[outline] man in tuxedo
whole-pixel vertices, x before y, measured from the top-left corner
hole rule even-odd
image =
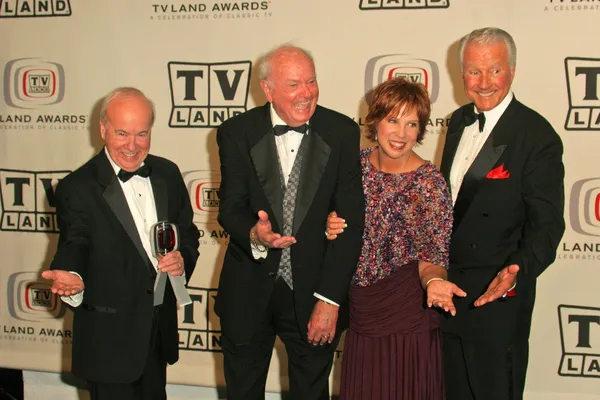
[[[350,118],[317,105],[319,92],[313,60],[307,52],[297,47],[286,45],[273,50],[265,56],[260,66],[261,86],[269,102],[230,119],[220,126],[217,133],[222,175],[220,194],[219,222],[229,232],[231,240],[224,258],[215,309],[221,320],[225,375],[229,400],[264,399],[266,379],[276,335],[282,340],[287,350],[291,398],[302,400],[328,399],[328,378],[341,332],[347,327],[347,290],[359,257],[364,219],[364,196],[362,191],[359,152],[359,128]],[[327,214],[334,209],[347,218],[346,234],[328,244],[324,233]]]
[[[516,49],[512,36],[498,28],[477,29],[461,39],[459,46],[459,56],[466,94],[473,101],[454,112],[451,118],[444,147],[441,169],[451,190],[454,203],[454,225],[451,243],[448,279],[467,292],[467,298],[456,298],[456,317],[447,315],[443,322],[445,371],[448,400],[493,400],[522,399],[528,358],[528,344],[537,278],[553,261],[565,227],[563,216],[564,201],[562,147],[561,140],[550,124],[539,114],[517,101],[511,89],[516,63]]]
[[[52,291],[62,296],[63,300],[74,307],[72,373],[88,381],[92,400],[166,399],[166,365],[176,362],[178,357],[177,304],[170,281],[164,273],[157,278],[157,271],[170,274],[176,279],[190,278],[198,257],[198,231],[192,221],[192,211],[188,194],[178,167],[171,161],[148,154],[154,117],[154,105],[141,91],[133,88],[119,88],[106,95],[101,108],[100,131],[106,145],[96,156],[61,181],[56,190],[57,210],[60,232],[58,247],[49,271],[43,273],[44,278],[53,280]],[[180,244],[179,249],[156,259],[152,253],[149,233],[153,224],[164,220],[178,224]]]

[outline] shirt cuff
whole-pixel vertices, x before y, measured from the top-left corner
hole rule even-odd
[[[67,296],[60,296],[62,301],[69,305],[73,307],[77,307],[81,305],[83,299],[84,291],[82,291],[78,293],[73,295]],[[73,271],[68,271],[71,273],[77,276],[81,279],[83,280],[81,276],[77,273]]]
[[[334,305],[339,307],[340,305],[337,303],[315,292],[313,295],[320,300],[321,300],[329,304]]]
[[[511,288],[506,291],[502,296],[502,298],[507,298],[505,297],[509,296],[511,297],[515,295],[514,289],[515,289],[517,285],[517,281],[515,279],[515,281]],[[513,292],[512,294],[509,292]]]
[[[251,242],[251,248],[252,254],[255,260],[264,259],[267,257],[268,249],[266,247],[264,251],[259,250],[256,245],[255,247]]]

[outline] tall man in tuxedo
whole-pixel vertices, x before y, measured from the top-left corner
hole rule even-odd
[[[140,90],[132,88],[118,88],[106,96],[101,107],[100,130],[105,146],[100,153],[60,182],[56,192],[60,236],[57,250],[49,271],[43,273],[44,278],[53,279],[52,291],[61,295],[65,301],[74,307],[72,373],[88,381],[92,400],[166,399],[166,365],[178,360],[177,304],[169,279],[159,279],[155,289],[157,270],[174,275],[175,279],[190,278],[198,257],[198,231],[192,221],[192,211],[187,191],[177,165],[168,160],[148,154],[154,117],[154,105]],[[179,225],[180,248],[157,259],[152,255],[149,234],[152,225],[162,219]]]
[[[231,240],[224,259],[215,309],[221,320],[225,375],[229,400],[264,399],[266,378],[276,336],[280,337],[287,349],[291,395],[298,400],[328,399],[328,378],[341,331],[347,327],[347,294],[349,283],[359,257],[364,219],[364,196],[362,191],[359,152],[359,128],[351,119],[317,104],[319,92],[313,60],[307,52],[299,48],[285,45],[267,54],[260,66],[261,86],[269,102],[228,120],[217,131],[222,177],[220,196],[219,222],[229,232]],[[328,244],[324,232],[327,215],[333,209],[346,217],[346,233],[334,242]]]
[[[454,227],[451,239],[449,279],[468,293],[467,297],[455,299],[456,317],[447,315],[443,322],[445,370],[448,400],[493,400],[522,399],[528,358],[528,344],[537,278],[555,259],[556,250],[564,230],[563,210],[564,206],[562,143],[552,126],[540,115],[516,100],[511,88],[516,62],[516,48],[512,37],[505,31],[495,28],[484,28],[472,32],[460,40],[459,55],[466,94],[473,102],[456,110],[450,120],[441,167],[454,199]]]

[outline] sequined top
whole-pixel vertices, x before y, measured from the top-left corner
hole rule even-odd
[[[413,260],[427,261],[448,269],[449,255],[449,243],[452,227],[452,201],[443,176],[433,164],[427,162],[410,172],[393,174],[380,171],[371,164],[369,157],[374,148],[361,150],[362,175],[363,187],[366,200],[365,224],[362,251],[352,283],[358,286],[369,286],[385,278],[401,266]]]

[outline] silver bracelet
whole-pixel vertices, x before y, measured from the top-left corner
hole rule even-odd
[[[257,251],[262,253],[266,251],[267,251],[267,247],[265,245],[261,244],[258,243],[256,236],[253,230],[251,228],[250,233],[250,240],[251,246],[255,248]]]

